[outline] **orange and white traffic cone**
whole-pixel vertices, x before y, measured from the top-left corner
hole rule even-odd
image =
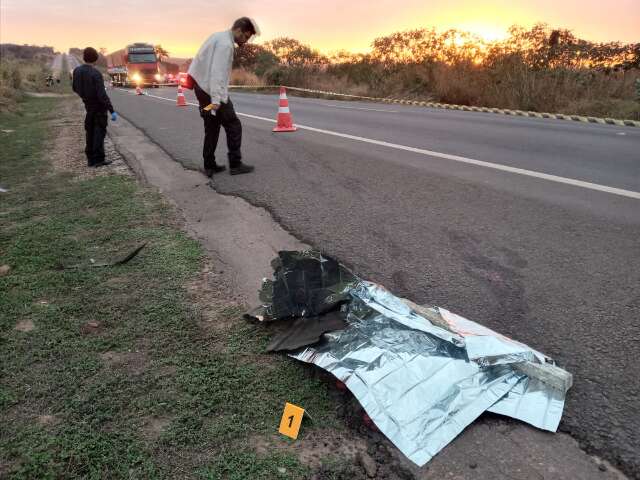
[[[177,106],[187,106],[187,104],[183,91],[182,86],[179,85],[177,91]]]
[[[280,91],[279,107],[277,117],[277,124],[273,131],[274,132],[292,132],[298,129],[293,125],[292,118],[289,108],[288,100],[286,95],[286,91],[285,87],[281,86]]]
[[[143,92],[139,84],[138,86],[137,84],[136,89],[136,95],[143,95]]]

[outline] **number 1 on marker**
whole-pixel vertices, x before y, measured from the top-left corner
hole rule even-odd
[[[297,439],[298,434],[305,411],[304,409],[295,405],[286,402],[280,424],[279,432],[293,439]]]

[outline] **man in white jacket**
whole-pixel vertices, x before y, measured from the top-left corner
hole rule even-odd
[[[209,177],[225,170],[224,166],[216,164],[215,153],[221,126],[225,129],[227,139],[229,167],[231,175],[250,173],[255,168],[241,162],[241,149],[242,127],[228,94],[228,88],[236,44],[242,47],[251,37],[260,33],[256,22],[246,16],[235,21],[231,29],[211,35],[200,48],[193,60],[188,72],[194,81],[194,91],[199,103],[200,114],[204,121],[205,134],[203,152],[205,174]]]

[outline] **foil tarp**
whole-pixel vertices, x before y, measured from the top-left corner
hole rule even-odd
[[[556,431],[563,412],[565,395],[572,382],[571,375],[558,367],[544,354],[445,309],[434,306],[421,306],[395,296],[383,287],[360,279],[335,260],[315,251],[296,252],[282,251],[272,263],[274,274],[273,280],[265,279],[260,294],[261,306],[246,315],[249,320],[263,322],[282,321],[283,330],[272,338],[267,350],[289,350],[292,357],[324,368],[347,386],[379,429],[411,460],[421,467],[426,463],[485,411],[509,416],[545,430]]]
[[[352,300],[341,308],[347,319],[348,328],[323,335],[325,341],[290,354],[293,358],[316,365],[330,372],[347,386],[379,429],[411,460],[421,467],[486,410],[518,419],[545,430],[556,431],[563,411],[565,393],[536,378],[531,378],[514,367],[523,362],[550,362],[549,358],[525,345],[498,334],[487,328],[438,307],[420,307],[421,316],[409,303],[393,295],[381,286],[360,280],[350,291]]]

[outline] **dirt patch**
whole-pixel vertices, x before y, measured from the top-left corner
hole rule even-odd
[[[107,135],[105,139],[105,153],[106,159],[112,161],[111,165],[105,167],[95,168],[88,167],[84,149],[85,145],[84,140],[85,135],[83,122],[84,108],[80,100],[74,99],[62,104],[58,118],[50,123],[53,132],[54,146],[50,151],[52,164],[56,170],[69,172],[79,179],[85,179],[114,174],[125,175],[133,175],[120,154],[116,151],[112,141]]]
[[[249,442],[258,454],[265,455],[276,450],[284,451],[295,454],[301,462],[310,468],[312,472],[311,478],[319,480],[338,478],[347,478],[354,480],[372,478],[397,479],[414,478],[411,472],[398,462],[382,437],[377,438],[377,442],[352,430],[315,430],[301,435],[295,443],[291,443],[283,437],[275,435],[268,437],[256,437]]]
[[[241,300],[232,290],[224,266],[214,266],[212,261],[208,261],[198,276],[187,285],[187,289],[191,302],[200,309],[199,321],[200,327],[207,331],[213,332],[226,330],[233,324],[237,322],[241,312],[244,311]]]
[[[174,365],[165,365],[167,366],[158,367],[157,372],[158,377],[163,377],[167,376],[169,377],[174,376],[177,372],[177,367]]]
[[[104,282],[105,286],[112,287],[128,287],[131,281],[131,274],[127,275],[115,276],[110,278]]]
[[[82,325],[80,328],[81,333],[84,335],[99,334],[102,330],[102,325],[100,322],[94,321],[89,321]]]
[[[274,450],[280,450],[295,453],[301,462],[315,470],[319,468],[325,460],[332,456],[338,457],[355,464],[358,454],[367,450],[367,443],[365,439],[356,436],[347,431],[323,430],[314,430],[300,436],[295,443],[291,443],[284,437],[275,435],[267,437],[257,437],[250,440],[250,444],[257,454],[265,455]]]
[[[50,93],[46,93],[34,92],[26,91],[28,92],[24,92],[27,96],[39,98],[54,98],[71,97],[74,95],[70,94]]]
[[[99,355],[100,357],[106,365],[112,368],[122,368],[132,375],[139,375],[146,371],[147,363],[146,353],[141,351],[131,352],[120,352],[108,351]]]
[[[1,266],[0,267],[0,278],[9,274],[11,270],[11,267],[7,265],[3,265]]]
[[[171,422],[171,418],[165,417],[159,417],[154,416],[150,417],[146,417],[143,424],[142,429],[142,433],[144,438],[151,441],[154,441],[158,439],[162,433]]]
[[[35,326],[32,320],[28,319],[27,319],[19,321],[15,326],[14,329],[21,332],[30,332],[34,330]]]
[[[46,426],[53,426],[58,425],[61,421],[59,418],[53,415],[38,415],[40,416],[36,417],[36,421],[39,425]]]
[[[366,451],[366,441],[347,432],[329,431],[317,431],[305,438],[299,444],[295,450],[301,462],[315,469],[319,469],[325,459],[331,456],[336,456],[354,464],[359,454]]]

